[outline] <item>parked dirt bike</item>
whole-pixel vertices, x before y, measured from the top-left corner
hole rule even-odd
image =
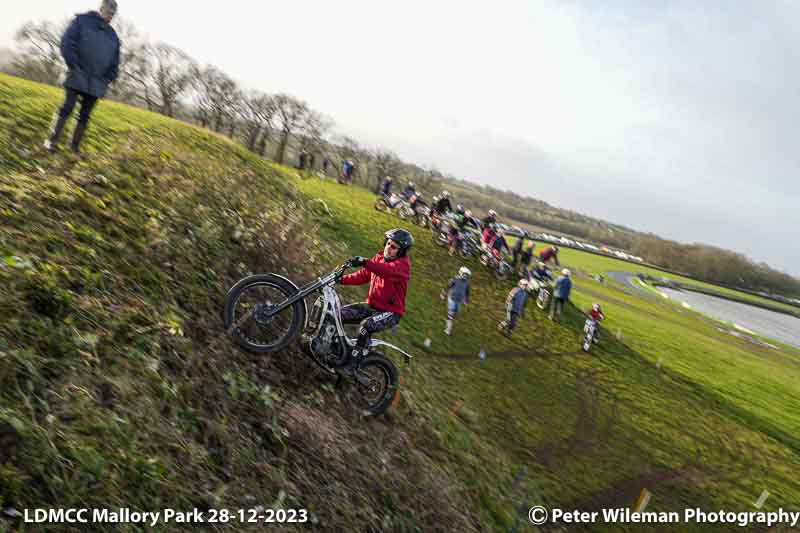
[[[404,200],[401,200],[399,205],[397,208],[397,216],[401,219],[405,220],[410,218],[415,217],[416,213],[415,212],[409,203]]]
[[[513,272],[512,266],[507,262],[503,256],[497,258],[492,251],[484,250],[481,251],[480,262],[485,266],[493,271],[497,279],[502,280],[508,279]]]
[[[585,334],[581,345],[584,352],[589,352],[593,343],[597,343],[596,333],[597,329],[597,324],[595,320],[588,318],[585,323],[584,328],[584,332]]]
[[[431,218],[431,226],[432,236],[434,243],[442,247],[449,246],[449,235],[451,224],[450,218],[449,217],[437,215],[436,213],[432,213]]]
[[[548,282],[537,281],[538,287],[538,294],[536,302],[538,307],[543,310],[548,308],[552,295],[552,287]]]
[[[387,195],[381,194],[376,200],[374,207],[376,210],[386,212],[395,211],[402,220],[413,215],[413,210],[411,210],[410,205],[403,198],[393,192],[391,195]]]
[[[430,208],[424,205],[420,205],[416,207],[413,220],[416,224],[425,228],[430,227]]]
[[[467,231],[461,231],[456,235],[452,234],[448,232],[448,245],[450,249],[450,255],[455,255],[456,253],[462,257],[466,258],[480,255],[480,237],[473,232]]]
[[[336,270],[301,288],[288,279],[276,274],[254,275],[242,279],[231,288],[225,298],[224,317],[225,328],[239,346],[252,353],[269,353],[281,350],[300,336],[303,349],[321,368],[332,374],[346,362],[356,343],[356,339],[347,336],[341,320],[341,303],[333,284],[353,265],[347,262]],[[384,347],[397,351],[410,363],[412,356],[392,344],[372,338],[368,354],[359,361],[354,377],[357,400],[365,414],[380,414],[389,407],[398,385],[398,370],[391,360],[376,349]],[[315,303],[309,317],[305,298],[317,291],[321,292]]]
[[[467,257],[479,256],[481,249],[481,235],[472,231],[466,231],[464,237],[462,251],[464,256]]]
[[[450,217],[446,214],[440,214],[431,209],[429,217],[430,217],[430,226],[433,232],[435,233],[439,230],[443,229],[443,225],[445,230],[449,229]]]

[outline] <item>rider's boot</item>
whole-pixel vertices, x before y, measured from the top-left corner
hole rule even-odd
[[[451,335],[453,326],[453,320],[449,319],[446,322],[446,326],[444,332],[447,336]]]
[[[365,354],[366,350],[356,346],[352,351],[345,364],[338,368],[337,367],[337,372],[350,377],[353,377],[359,365],[360,361]]]

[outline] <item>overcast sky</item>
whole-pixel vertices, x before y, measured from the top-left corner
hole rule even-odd
[[[537,0],[364,2],[359,0],[258,2],[233,0],[224,3],[151,0],[120,0],[120,14],[153,40],[162,40],[184,49],[200,62],[216,64],[247,87],[293,93],[335,120],[339,132],[353,135],[365,145],[389,147],[411,162],[433,166],[462,178],[518,191],[563,207],[684,242],[703,242],[731,249],[800,276],[800,245],[795,235],[800,227],[799,71],[800,41],[800,3],[787,1],[541,1]],[[58,20],[93,7],[95,2],[56,0],[6,1],[0,20],[0,46],[11,46],[14,29],[27,20]]]

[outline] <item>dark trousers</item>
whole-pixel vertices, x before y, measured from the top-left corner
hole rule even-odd
[[[391,312],[386,312],[375,309],[364,303],[358,303],[345,306],[341,309],[341,314],[342,322],[348,324],[360,323],[360,328],[357,343],[357,347],[363,349],[368,348],[372,334],[385,330],[394,326],[400,322],[402,315]]]
[[[510,310],[507,310],[507,314],[506,327],[508,331],[513,331],[516,326],[519,315],[519,313],[514,312]]]
[[[78,119],[78,123],[84,125],[88,124],[91,113],[97,101],[97,98],[88,94],[79,92],[73,89],[67,88],[65,100],[58,112],[59,118],[66,121],[72,113],[76,103],[80,97],[81,105]]]
[[[552,319],[560,320],[566,300],[563,298],[553,297],[552,301],[552,305],[549,317]]]

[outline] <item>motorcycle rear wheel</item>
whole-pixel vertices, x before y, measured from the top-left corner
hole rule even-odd
[[[268,353],[278,351],[284,348],[297,337],[305,323],[306,313],[304,302],[299,300],[274,316],[267,316],[270,307],[280,304],[298,291],[297,287],[284,278],[273,274],[247,276],[235,284],[229,291],[225,298],[223,315],[225,329],[237,345],[252,353]]]

